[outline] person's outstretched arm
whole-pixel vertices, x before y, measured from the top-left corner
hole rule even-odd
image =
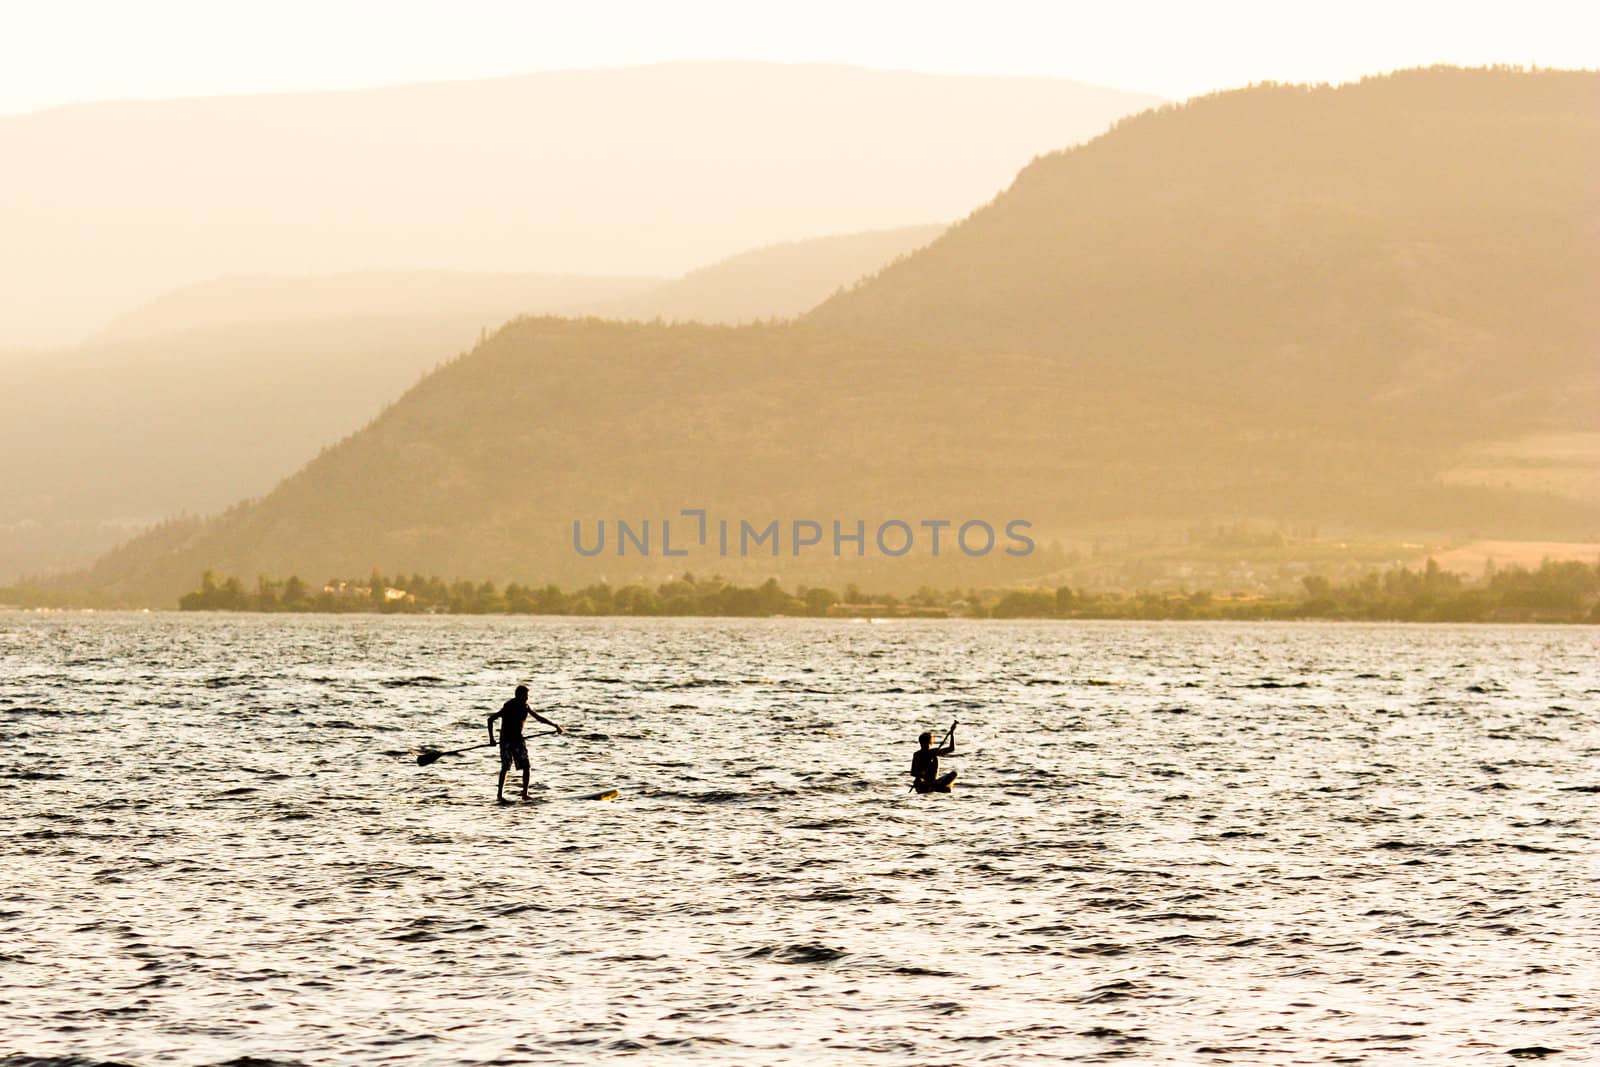
[[[944,746],[937,750],[937,754],[941,756],[954,754],[955,748],[954,730],[952,729],[948,735]]]
[[[557,724],[550,720],[545,718],[537,712],[530,709],[531,716],[540,722],[553,728],[559,734],[565,734],[564,729]]]

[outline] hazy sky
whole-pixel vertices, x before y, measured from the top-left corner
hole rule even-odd
[[[686,59],[747,59],[832,62],[934,72],[1056,76],[1179,97],[1260,80],[1340,81],[1393,68],[1438,63],[1600,67],[1600,4],[1592,0],[1456,0],[1205,0],[1100,0],[1091,4],[1068,0],[809,0],[776,4],[753,0],[214,0],[0,0],[0,114],[28,111],[78,100],[164,97],[368,86],[412,81],[475,78],[561,68],[614,66]]]

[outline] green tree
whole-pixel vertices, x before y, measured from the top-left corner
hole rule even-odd
[[[807,613],[814,616],[824,616],[833,605],[839,602],[839,595],[832,590],[823,587],[807,588],[804,593],[804,602]]]

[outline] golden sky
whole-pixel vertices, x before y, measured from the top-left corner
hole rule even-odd
[[[1033,0],[811,0],[783,3],[721,0],[324,0],[3,0],[0,4],[0,115],[86,100],[172,97],[355,87],[693,59],[739,59],[836,63],[932,72],[1062,77],[1177,98],[1261,80],[1340,81],[1402,67],[1440,63],[1600,67],[1600,5],[1588,0],[1498,2],[1418,0],[1212,0],[1208,2]]]

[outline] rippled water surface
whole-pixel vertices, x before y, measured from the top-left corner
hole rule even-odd
[[[586,1063],[625,1056],[644,1063],[1193,1063],[1594,1062],[1600,1043],[1600,895],[1595,808],[1600,799],[1600,635],[1593,629],[1296,625],[332,618],[0,614],[0,1054],[187,1066],[247,1056],[286,1063]],[[536,803],[496,807],[491,749],[417,767],[419,748],[468,746],[519,680],[572,735],[532,737]],[[906,791],[915,733],[960,719],[957,791],[923,798]],[[574,799],[614,785],[615,801]]]

